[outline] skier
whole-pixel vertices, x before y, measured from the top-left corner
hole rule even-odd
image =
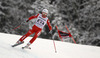
[[[50,23],[48,17],[47,19],[48,10],[47,9],[43,9],[42,12],[42,14],[38,14],[30,17],[29,18],[26,22],[28,22],[32,19],[36,18],[36,21],[32,28],[33,29],[31,29],[24,35],[15,43],[17,44],[22,43],[20,44],[24,43],[24,39],[31,35],[31,34],[35,33],[34,37],[30,40],[24,48],[31,48],[29,46],[33,43],[40,34],[42,30],[46,23],[47,23],[48,26],[51,34],[52,30],[51,32],[52,28],[52,27]],[[14,47],[14,46],[13,45],[13,47]]]

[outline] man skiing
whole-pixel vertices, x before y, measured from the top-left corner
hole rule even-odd
[[[48,17],[47,19],[48,10],[47,9],[43,9],[42,12],[42,14],[38,14],[30,17],[29,18],[26,22],[30,21],[32,19],[36,18],[36,21],[32,28],[33,29],[31,29],[24,35],[16,42],[16,44],[20,44],[24,43],[24,39],[31,35],[31,34],[35,33],[34,37],[28,42],[30,43],[26,43],[28,44],[24,47],[22,48],[31,48],[29,46],[33,43],[40,34],[42,30],[46,23],[47,23],[48,26],[50,31],[52,30],[52,27],[50,23]],[[13,45],[13,47],[14,47],[14,46]]]

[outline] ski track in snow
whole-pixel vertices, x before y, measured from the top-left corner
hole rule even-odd
[[[74,44],[65,42],[55,41],[57,52],[56,54],[55,52],[53,42],[52,40],[43,39],[39,38],[36,39],[31,46],[32,49],[31,50],[29,49],[22,49],[22,47],[26,45],[32,37],[30,37],[26,38],[24,42],[26,43],[23,44],[18,46],[13,48],[13,47],[10,46],[12,45],[21,37],[20,35],[16,35],[10,34],[0,33],[0,58],[100,58],[100,47],[94,46],[82,45],[78,44]]]

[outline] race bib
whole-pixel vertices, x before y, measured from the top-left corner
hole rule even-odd
[[[45,18],[42,17],[42,13],[41,15],[40,13],[36,21],[35,25],[40,28],[43,28],[47,22],[48,18],[47,17]]]

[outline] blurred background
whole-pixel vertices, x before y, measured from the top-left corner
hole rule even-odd
[[[45,8],[49,10],[49,12],[48,17],[53,28],[53,33],[51,36],[49,33],[49,29],[47,25],[44,27],[42,31],[40,36],[38,37],[48,39],[54,39],[60,41],[61,41],[61,40],[58,35],[57,30],[55,27],[57,25],[59,30],[66,32],[68,32],[65,27],[66,24],[69,29],[77,44],[89,45],[96,46],[100,46],[100,0],[0,0],[0,32],[11,34],[24,35],[28,32],[29,28],[30,30],[31,28],[34,24],[35,19],[34,19],[27,23],[25,22],[29,17],[38,13],[42,13],[40,12]],[[63,40],[65,41],[63,42],[68,42],[73,43],[72,39],[71,38],[67,38]],[[12,30],[15,28],[20,25],[21,23],[22,24],[18,29]],[[35,34],[31,35],[33,37],[34,35]]]

